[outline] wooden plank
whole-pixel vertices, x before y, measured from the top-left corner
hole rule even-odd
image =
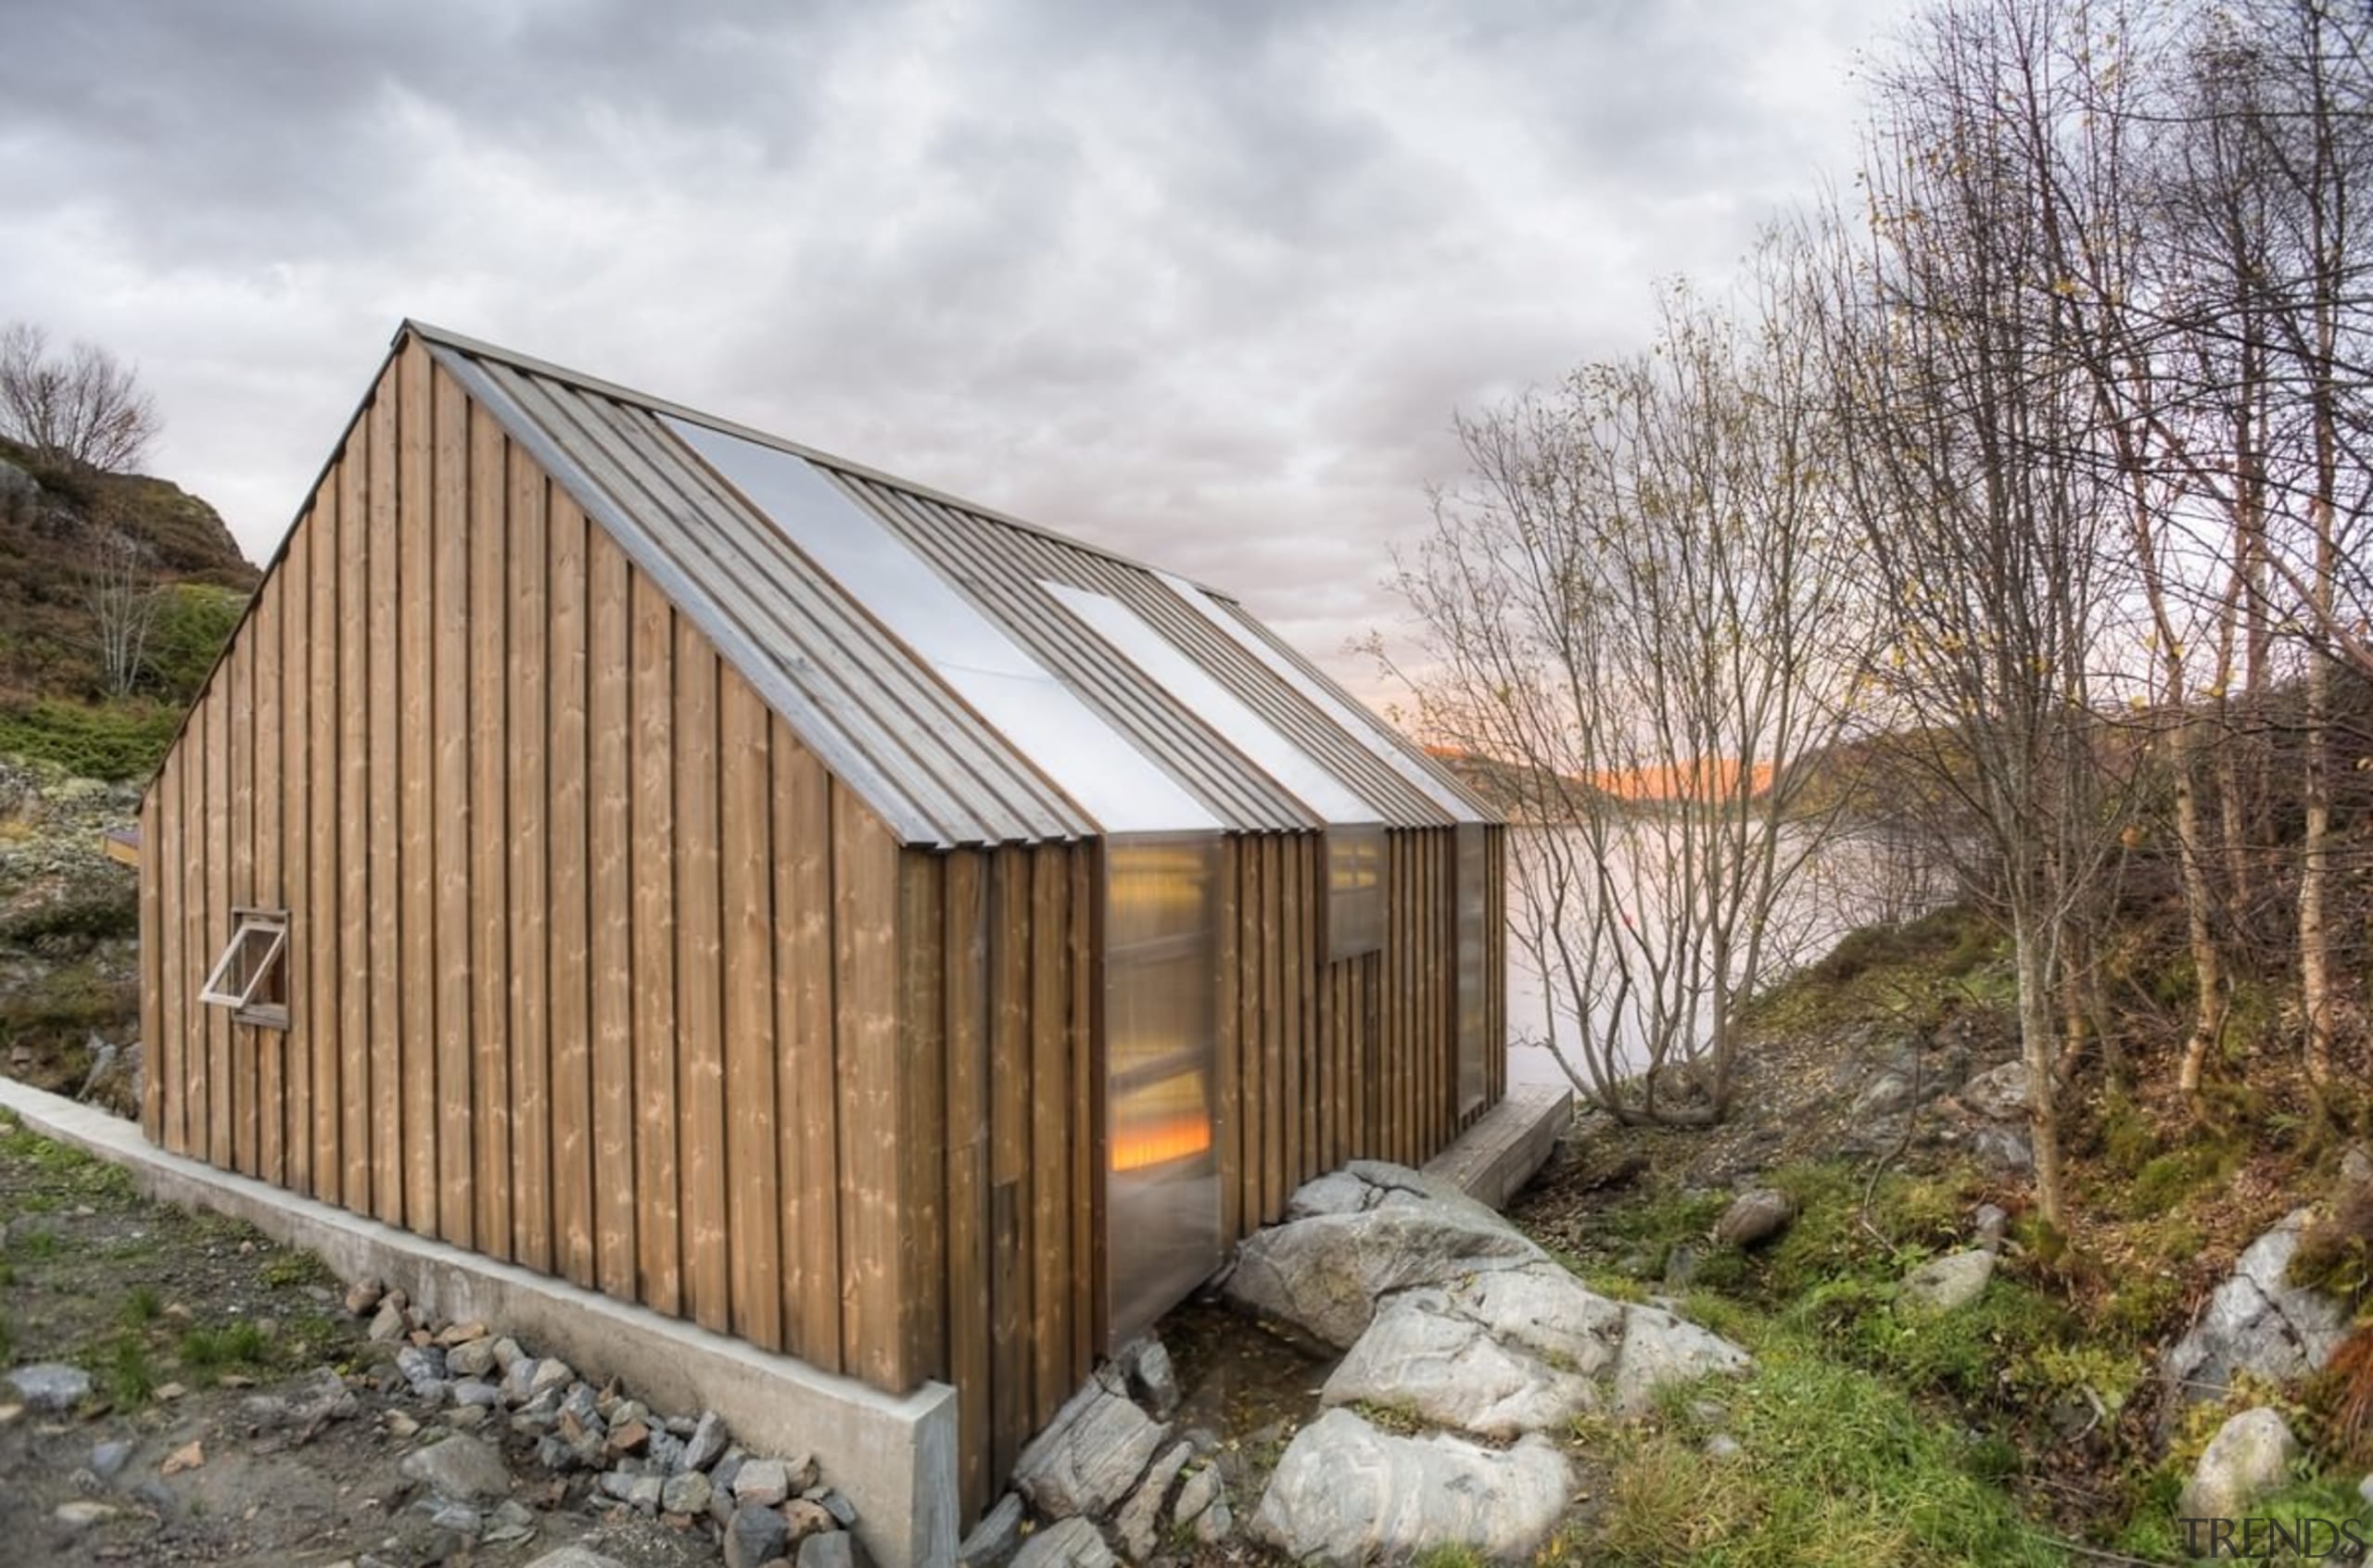
[[[137,933],[140,973],[138,1005],[140,1038],[146,1044],[146,1056],[141,1079],[140,1116],[144,1135],[153,1144],[163,1143],[163,1075],[169,1066],[164,1047],[164,939],[160,866],[144,864],[137,871]],[[162,784],[154,782],[140,803],[138,817],[142,846],[152,855],[161,852],[159,793]]]
[[[337,610],[342,482],[335,466],[319,489],[310,533],[311,603],[308,619],[315,634],[309,639],[308,761],[311,820],[307,835],[310,920],[304,956],[311,975],[307,1032],[311,1055],[313,1112],[311,1128],[313,1195],[327,1202],[341,1202],[344,1172],[341,1133],[340,1040],[341,846],[350,811],[341,809],[340,727],[345,717],[337,688],[340,651],[355,640],[353,630]]]
[[[782,1210],[776,1119],[780,1096],[775,1024],[770,714],[765,702],[739,674],[727,668],[720,680],[718,721],[722,845],[725,1071],[731,1089],[726,1103],[726,1186],[729,1197],[730,1320],[733,1333],[774,1350],[782,1347],[781,1232]]]
[[[1263,1056],[1263,1220],[1272,1222],[1282,1218],[1286,1195],[1289,1189],[1288,1163],[1293,1155],[1291,1080],[1285,1017],[1284,946],[1288,939],[1283,917],[1284,857],[1278,835],[1263,835],[1260,844],[1263,899],[1259,939],[1262,959],[1262,1045]]]
[[[153,1023],[144,1021],[144,1040],[148,1043],[148,1076],[159,1093],[158,1124],[152,1137],[161,1147],[176,1151],[183,1144],[183,1109],[184,1101],[183,1018],[189,1005],[184,983],[184,926],[181,893],[183,868],[180,848],[181,787],[177,752],[170,752],[147,790],[155,826],[143,834],[144,855],[140,872],[144,892],[154,887],[159,926],[153,941],[144,932],[143,952],[155,952],[159,965]]]
[[[1231,1245],[1247,1233],[1243,1186],[1244,1155],[1245,1079],[1240,1052],[1244,1032],[1241,1017],[1240,866],[1242,837],[1231,834],[1222,839],[1216,914],[1219,993],[1216,1016],[1218,1063],[1218,1141],[1223,1243]]]
[[[468,660],[472,722],[469,734],[472,1083],[474,1246],[503,1259],[513,1256],[511,1048],[508,762],[511,746],[508,667],[509,647],[508,449],[501,424],[475,403],[469,412],[469,481],[470,596]]]
[[[1060,853],[1043,849],[1033,852],[1031,923],[1034,929],[1031,1000],[1033,1084],[1032,1185],[1035,1272],[1032,1325],[1035,1424],[1043,1425],[1072,1393],[1072,1193],[1071,1038],[1068,1024],[1070,976],[1069,881]]]
[[[897,846],[877,818],[836,779],[832,792],[836,1043],[839,1059],[844,1308],[842,1328],[844,1369],[877,1387],[903,1391],[907,1367],[899,1232],[903,1219],[902,1164],[885,1155],[900,1128],[898,1067]]]
[[[253,621],[241,627],[225,655],[224,673],[228,681],[227,723],[219,730],[225,754],[226,784],[222,803],[213,808],[219,815],[230,860],[227,893],[216,902],[222,910],[222,942],[226,944],[237,923],[232,909],[254,906],[254,756],[256,738],[254,690],[256,646]],[[218,1062],[218,1080],[230,1085],[229,1164],[242,1174],[255,1175],[260,1119],[257,1094],[259,1051],[252,1029],[231,1015],[227,1056]]]
[[[312,775],[308,758],[312,691],[311,655],[313,516],[310,512],[297,524],[281,570],[287,586],[282,602],[281,841],[282,898],[290,912],[290,947],[285,958],[290,1024],[284,1043],[285,1103],[281,1120],[286,1185],[292,1191],[310,1195],[313,1190],[313,1047],[316,1010],[308,965],[322,906],[311,903]]]
[[[592,1189],[592,1114],[589,1036],[590,1015],[588,806],[587,669],[588,608],[587,524],[578,506],[556,487],[552,493],[547,524],[549,600],[547,809],[551,1170],[549,1181],[555,1271],[577,1285],[590,1287],[595,1277]]]
[[[398,920],[400,975],[397,1015],[400,1041],[403,1223],[425,1235],[437,1233],[439,1116],[436,1021],[438,985],[434,935],[437,866],[433,852],[434,784],[433,707],[433,443],[430,360],[424,346],[414,341],[399,356],[397,667],[398,695]]]
[[[209,720],[206,732],[206,862],[208,874],[204,911],[207,937],[203,948],[209,969],[234,930],[229,908],[233,903],[231,760],[234,720],[243,714],[234,697],[238,682],[235,645],[207,699]],[[207,1158],[221,1168],[235,1169],[237,1117],[240,1095],[234,1068],[234,1029],[228,1009],[208,1005],[206,1012],[209,1085]]]
[[[991,1474],[1007,1475],[1025,1441],[1036,1429],[1029,1327],[1032,1312],[1030,1169],[1032,1081],[1030,1004],[1033,929],[1030,920],[1030,855],[1026,850],[1009,846],[994,851],[990,864],[990,1204]]]
[[[202,693],[189,718],[182,744],[178,749],[181,792],[179,851],[185,998],[181,1025],[184,1098],[182,1154],[202,1160],[210,1158],[210,1008],[196,1000],[203,981],[218,955],[209,942],[206,808],[207,752],[205,732],[210,721],[211,708]]]
[[[945,1013],[944,1079],[946,1086],[945,1191],[947,1376],[958,1393],[959,1518],[971,1521],[992,1501],[990,1314],[979,1309],[991,1299],[988,1199],[990,1184],[988,911],[986,856],[981,852],[960,851],[949,855],[945,875],[943,993]]]
[[[1100,999],[1094,985],[1100,969],[1091,956],[1103,951],[1089,852],[1080,846],[1050,846],[1037,852],[1061,858],[1069,879],[1069,928],[1064,941],[1072,990],[1067,1009],[1071,1076],[1072,1345],[1068,1378],[1073,1387],[1088,1374],[1106,1340],[1105,1316],[1104,1182],[1101,1178],[1106,1142],[1096,1043],[1102,1040]]]
[[[371,659],[369,569],[374,540],[368,516],[370,431],[374,424],[367,414],[349,441],[339,484],[340,550],[337,556],[338,690],[336,707],[342,720],[338,749],[339,894],[339,1012],[341,1202],[349,1209],[366,1215],[374,1210],[372,1135],[375,1084],[370,1069],[371,956],[374,929],[371,897],[373,862],[371,747],[376,727],[371,723]]]
[[[900,1166],[899,1300],[905,1310],[905,1376],[945,1376],[944,1344],[947,1304],[944,1217],[945,1160],[945,861],[939,854],[918,851],[899,854],[898,926],[895,940],[899,967],[896,1067],[899,1122],[889,1155]]]
[[[677,623],[675,742],[676,750],[677,992],[679,1155],[682,1190],[681,1220],[686,1314],[703,1326],[722,1332],[730,1325],[728,1208],[723,1084],[723,990],[717,689],[720,661],[698,629],[681,616]],[[887,1144],[875,1144],[869,1157],[879,1162]]]
[[[473,829],[469,761],[475,726],[470,661],[472,598],[470,589],[468,398],[448,372],[437,368],[431,380],[433,489],[431,509],[432,703],[434,1046],[437,1098],[436,1233],[458,1246],[474,1248],[476,1237],[475,1134],[471,894]]]
[[[280,676],[282,575],[274,573],[259,589],[247,633],[254,651],[248,665],[251,685],[249,735],[245,746],[250,757],[242,820],[250,839],[248,903],[251,906],[286,909],[280,876],[280,819],[286,798],[280,770],[281,714]],[[259,1028],[250,1032],[253,1053],[250,1148],[251,1172],[273,1185],[285,1184],[286,1171],[280,1139],[286,1110],[282,1064],[286,1030]]]
[[[777,1040],[780,1056],[777,1117],[786,1245],[782,1285],[782,1321],[785,1347],[828,1372],[840,1370],[841,1357],[837,1100],[832,986],[833,955],[830,778],[779,716],[770,723],[775,897]]]
[[[589,803],[593,1163],[596,1278],[603,1292],[629,1301],[636,1296],[635,1171],[635,1106],[632,969],[633,894],[628,855],[630,841],[630,651],[628,563],[609,533],[595,526],[589,531]]]
[[[666,599],[640,570],[630,574],[632,658],[631,690],[633,764],[629,870],[633,885],[634,1045],[637,1122],[635,1181],[639,1298],[658,1310],[672,1314],[680,1310],[679,1203],[676,1147],[677,1085],[674,910],[674,614]]]
[[[402,565],[397,544],[398,390],[384,381],[369,412],[369,574],[368,577],[370,852],[368,909],[370,927],[367,972],[370,996],[367,1061],[371,1085],[371,1212],[388,1223],[402,1224],[404,1138],[400,1018],[402,978],[399,942],[400,875],[399,813],[400,746],[398,603]]]
[[[511,448],[507,479],[510,682],[508,786],[511,1014],[508,1032],[511,1049],[513,1258],[527,1267],[549,1272],[552,1266],[548,983],[550,890],[547,860],[550,809],[545,768],[547,746],[534,743],[534,738],[548,738],[546,669],[548,554],[546,476],[524,451]]]

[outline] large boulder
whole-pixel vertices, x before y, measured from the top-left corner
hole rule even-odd
[[[2180,1517],[2238,1519],[2255,1500],[2281,1486],[2298,1451],[2298,1445],[2283,1416],[2270,1409],[2259,1408],[2240,1412],[2226,1422],[2208,1444],[2178,1501]]]
[[[1981,1246],[1935,1258],[1915,1268],[1903,1282],[1900,1301],[1934,1312],[1950,1312],[1970,1305],[1983,1294],[1996,1268],[1997,1253]]]
[[[1245,1241],[1224,1289],[1231,1300],[1254,1313],[1289,1325],[1337,1349],[1346,1349],[1366,1330],[1379,1297],[1396,1289],[1449,1283],[1472,1274],[1545,1259],[1540,1248],[1487,1208],[1414,1199],[1384,1202],[1362,1210],[1318,1213],[1259,1232]]]
[[[2024,1061],[2013,1059],[1974,1076],[1964,1084],[1957,1096],[1964,1107],[1979,1117],[2000,1122],[2024,1122],[2028,1115],[2029,1094],[2029,1074]]]
[[[1295,1562],[1317,1562],[1351,1568],[1373,1562],[1406,1562],[1430,1550],[1462,1549],[1496,1562],[1528,1562],[1555,1528],[1567,1504],[1572,1475],[1557,1448],[1536,1435],[1499,1451],[1452,1436],[1402,1437],[1386,1435],[1349,1410],[1333,1410],[1297,1435],[1273,1475],[1253,1520],[1254,1535]]]
[[[1622,1338],[1613,1374],[1614,1405],[1624,1415],[1641,1415],[1652,1409],[1657,1390],[1668,1385],[1712,1375],[1744,1373],[1753,1363],[1745,1351],[1725,1339],[1663,1309],[1634,1304],[1625,1309]]]
[[[1428,1288],[1391,1296],[1326,1383],[1320,1397],[1328,1406],[1370,1402],[1406,1410],[1432,1425],[1453,1427],[1486,1437],[1502,1438],[1559,1427],[1598,1407],[1597,1392],[1590,1380],[1498,1339],[1488,1324],[1456,1309],[1448,1292]]]
[[[500,1449],[484,1440],[458,1433],[406,1456],[399,1467],[403,1476],[427,1486],[438,1498],[460,1503],[492,1502],[508,1495],[513,1479]]]
[[[1793,1200],[1778,1189],[1761,1188],[1740,1194],[1717,1221],[1713,1233],[1716,1241],[1745,1249],[1773,1239],[1792,1222],[1796,1213]]]
[[[1165,1437],[1167,1429],[1145,1414],[1127,1396],[1124,1383],[1108,1369],[1081,1388],[1057,1413],[1052,1423],[1024,1448],[1016,1464],[1012,1484],[1031,1503],[1048,1518],[1106,1515],[1133,1492]]]
[[[2218,1285],[2189,1330],[2163,1360],[2163,1372],[2173,1397],[2170,1412],[2180,1403],[2221,1396],[2241,1372],[2278,1383],[2323,1369],[2349,1332],[2350,1315],[2340,1300],[2288,1282],[2289,1265],[2312,1211],[2303,1208],[2291,1214],[2251,1245],[2240,1256],[2232,1273]]]

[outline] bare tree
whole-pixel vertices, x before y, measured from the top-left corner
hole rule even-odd
[[[1434,529],[1398,580],[1423,629],[1427,660],[1406,672],[1430,732],[1506,765],[1527,825],[1511,834],[1516,935],[1549,997],[1547,1045],[1585,1096],[1626,1120],[1719,1120],[1731,1106],[1745,1001],[1797,953],[1805,868],[1829,844],[1836,806],[1808,810],[1808,767],[1843,732],[1845,689],[1859,660],[1849,553],[1832,490],[1837,455],[1796,298],[1796,259],[1775,240],[1760,253],[1742,308],[1720,311],[1679,288],[1664,303],[1653,353],[1580,370],[1561,387],[1459,422],[1471,479],[1436,502]]]
[[[45,331],[21,321],[0,331],[0,433],[54,460],[108,473],[133,469],[161,427],[152,399],[138,385],[136,374],[102,348],[78,340],[63,357],[53,356]]]
[[[80,570],[80,584],[83,602],[93,618],[96,646],[109,696],[121,697],[130,693],[146,666],[147,641],[161,601],[146,545],[121,528],[101,525]]]

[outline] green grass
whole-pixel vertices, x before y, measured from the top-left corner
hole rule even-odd
[[[161,1299],[157,1290],[152,1286],[144,1284],[134,1288],[125,1304],[124,1318],[127,1324],[136,1327],[145,1326],[154,1321],[160,1314],[162,1306]]]
[[[77,777],[119,781],[145,778],[158,765],[179,726],[181,708],[144,700],[89,704],[45,697],[27,704],[0,707],[0,753],[52,764]]]
[[[260,1330],[252,1322],[241,1321],[220,1328],[195,1327],[183,1334],[177,1348],[183,1365],[208,1381],[229,1370],[260,1367],[267,1359],[269,1345]]]
[[[96,1383],[119,1408],[131,1410],[147,1403],[152,1397],[159,1382],[145,1342],[138,1333],[128,1330],[117,1334],[102,1356],[96,1371]]]

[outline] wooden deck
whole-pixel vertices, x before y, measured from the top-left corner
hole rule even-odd
[[[1570,1088],[1512,1084],[1504,1098],[1443,1151],[1423,1166],[1424,1172],[1453,1182],[1468,1195],[1501,1209],[1543,1165],[1573,1119],[1573,1095]]]

